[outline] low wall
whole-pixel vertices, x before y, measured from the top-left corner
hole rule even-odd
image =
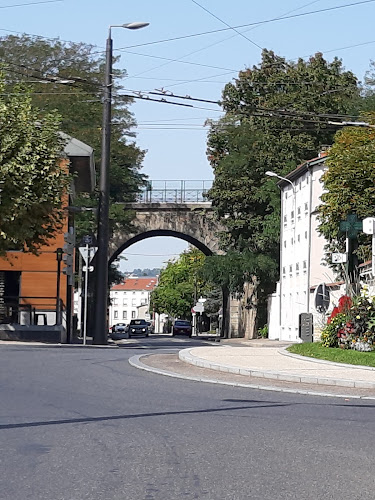
[[[53,343],[66,343],[66,331],[63,326],[33,325],[2,324],[1,324],[0,325],[0,340],[17,341],[27,341]]]

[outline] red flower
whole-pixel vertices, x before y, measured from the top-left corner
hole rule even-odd
[[[331,314],[327,320],[327,324],[330,324],[333,318],[340,312],[338,307],[336,307],[332,310]]]
[[[352,306],[352,300],[349,296],[345,295],[341,297],[340,297],[338,306],[339,312],[343,312],[345,313],[349,311],[349,310]]]

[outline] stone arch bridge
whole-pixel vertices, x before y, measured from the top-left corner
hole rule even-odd
[[[223,229],[215,219],[213,210],[210,202],[206,200],[206,193],[211,185],[211,181],[150,181],[148,188],[142,191],[135,203],[124,204],[124,208],[129,209],[135,212],[131,231],[118,232],[113,237],[110,243],[110,263],[114,260],[126,249],[133,244],[144,239],[157,236],[172,236],[187,241],[207,255],[220,254],[218,234]]]
[[[211,186],[212,181],[150,181],[148,186],[141,192],[134,203],[124,204],[124,208],[135,212],[131,231],[121,231],[115,234],[110,241],[109,256],[110,263],[116,259],[122,252],[135,243],[148,238],[159,236],[171,236],[187,241],[200,250],[206,255],[223,254],[219,247],[218,233],[225,229],[215,219],[212,207],[206,196],[208,190]],[[241,301],[229,297],[227,291],[223,289],[223,332],[225,337],[249,337],[246,315],[246,311]]]

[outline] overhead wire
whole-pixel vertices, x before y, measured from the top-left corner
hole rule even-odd
[[[251,43],[253,45],[262,50],[263,48],[258,44],[254,41],[246,36],[244,34],[234,27],[230,26],[227,22],[220,18],[212,12],[205,7],[200,4],[195,0],[191,0],[194,4],[198,6],[203,10],[223,24]]]
[[[234,36],[228,37],[222,40],[217,41],[209,45],[184,55],[174,60],[169,60],[169,62],[152,68],[136,75],[132,75],[128,78],[137,78],[146,73],[150,71],[164,67],[172,62],[183,63],[189,63],[182,60],[185,58],[212,47],[218,44],[228,40],[235,37],[237,35],[232,35]],[[314,0],[314,1],[299,7],[291,10],[279,16],[286,15],[293,12],[300,10],[300,9],[317,2],[322,0]],[[176,84],[168,86],[174,86],[179,85],[185,83],[195,82],[197,80],[190,81],[186,81]],[[253,26],[249,31],[253,30],[260,26]],[[237,74],[237,70],[233,70],[233,74],[235,71]],[[128,51],[124,50],[125,52],[132,53]],[[118,49],[118,50],[122,50],[124,49]]]
[[[35,5],[53,3],[62,2],[65,0],[40,0],[42,1],[38,1],[26,3],[16,4],[0,6],[0,9],[17,7],[24,6]]]
[[[267,24],[282,20],[286,20],[294,18],[297,18],[324,12],[335,11],[341,9],[375,2],[375,0],[361,0],[361,1],[317,10],[297,14],[293,14],[285,16],[273,18],[268,19],[250,23],[234,26],[230,28],[224,28],[203,32],[187,35],[176,37],[138,44],[132,45],[125,47],[126,49],[158,44],[190,38],[223,32],[231,30],[234,28],[237,29],[253,26]]]

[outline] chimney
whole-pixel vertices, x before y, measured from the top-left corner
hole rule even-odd
[[[320,158],[328,156],[328,153],[331,146],[329,145],[322,145],[320,150],[318,154],[319,159]]]

